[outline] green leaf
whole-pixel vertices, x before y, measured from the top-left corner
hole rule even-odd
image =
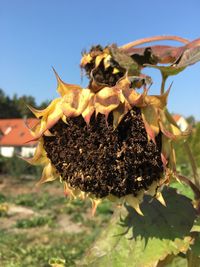
[[[113,266],[118,267],[152,267],[157,265],[160,261],[165,259],[168,255],[172,254],[177,255],[181,252],[187,252],[191,242],[190,231],[196,217],[196,212],[192,205],[191,200],[184,196],[177,193],[175,189],[169,188],[165,188],[163,191],[163,196],[166,202],[167,207],[162,206],[157,200],[153,200],[148,196],[144,197],[144,201],[141,206],[144,216],[141,216],[134,211],[130,206],[126,206],[116,211],[116,212],[107,228],[102,232],[99,238],[94,244],[88,252],[85,257],[77,266],[82,267],[86,266],[91,267],[109,267]]]
[[[170,184],[171,187],[177,189],[178,193],[179,193],[186,196],[187,197],[193,200],[194,200],[194,194],[191,188],[188,186],[182,183],[178,182],[174,182]]]
[[[172,255],[168,255],[163,261],[160,261],[156,267],[188,267],[187,264],[187,259],[184,257]],[[184,254],[183,256],[185,256]]]
[[[195,221],[195,222],[191,230],[191,232],[200,232],[200,217],[198,217]]]
[[[163,76],[164,75],[166,77],[173,76],[171,75],[176,75],[185,69],[185,66],[174,65],[166,66],[159,66],[155,65],[145,64],[145,66],[152,68],[154,68],[160,70]]]

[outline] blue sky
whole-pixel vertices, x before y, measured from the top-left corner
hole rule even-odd
[[[121,45],[140,38],[158,35],[178,35],[192,40],[200,37],[200,0],[180,1],[169,0],[164,2],[159,0],[150,1],[118,0],[113,1],[107,0],[95,1],[88,0],[84,1],[50,0],[0,0],[0,87],[11,97],[15,92],[19,96],[25,94],[34,96],[38,102],[57,97],[56,88],[56,80],[51,67],[55,68],[63,80],[70,83],[82,84],[79,65],[82,49],[89,49],[91,45],[96,44],[106,45],[113,43]],[[200,121],[200,90],[199,86],[200,68],[200,62],[168,80],[168,85],[173,80],[173,85],[169,99],[169,107],[170,111],[188,116],[192,114]],[[150,90],[152,94],[159,93],[160,74],[155,70],[150,72],[153,76],[154,83]],[[86,85],[87,81],[83,81],[82,85]],[[179,43],[171,43],[177,45]]]

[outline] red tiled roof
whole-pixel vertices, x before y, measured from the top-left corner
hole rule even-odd
[[[26,123],[30,128],[31,128],[35,126],[39,120],[32,118],[28,119],[0,119],[0,146],[29,146],[34,144],[36,142],[25,143],[34,138],[30,134],[28,127],[27,129]]]
[[[178,114],[175,114],[172,116],[175,121],[177,122],[182,116]]]

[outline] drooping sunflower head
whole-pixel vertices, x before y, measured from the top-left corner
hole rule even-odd
[[[139,75],[140,71],[140,68],[136,61],[130,56],[127,55],[123,50],[119,48],[115,45],[106,46],[105,48],[99,45],[92,47],[88,53],[84,53],[80,64],[81,68],[85,70],[86,73],[90,80],[89,88],[96,92],[97,91],[106,86],[115,86],[118,81],[123,77],[127,72],[129,76],[135,75]]]
[[[158,189],[163,184],[169,182],[169,175],[175,168],[175,160],[173,142],[181,137],[185,138],[185,134],[181,132],[166,109],[169,90],[161,95],[148,95],[148,91],[144,85],[143,92],[139,93],[133,85],[131,78],[130,69],[117,60],[117,56],[113,59],[114,52],[108,47],[104,49],[99,46],[91,48],[89,53],[84,55],[81,61],[81,66],[85,68],[86,72],[91,79],[88,88],[81,88],[80,86],[64,83],[56,73],[58,84],[57,90],[60,94],[60,98],[53,100],[47,108],[42,110],[31,109],[40,122],[32,131],[33,137],[39,142],[34,157],[27,160],[33,164],[41,164],[45,165],[40,183],[60,178],[64,185],[65,192],[73,197],[89,197],[92,201],[94,211],[97,204],[104,198],[117,201],[121,203],[125,201],[131,205],[141,214],[139,206],[145,192],[155,196],[164,204],[162,196]],[[97,78],[101,70],[103,82]],[[110,77],[115,77],[112,83]],[[119,77],[114,76],[118,73]]]

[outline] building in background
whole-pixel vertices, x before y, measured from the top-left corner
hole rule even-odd
[[[11,157],[15,155],[19,155],[23,157],[29,157],[33,155],[36,147],[36,143],[34,142],[29,142],[32,138],[32,137],[29,131],[28,127],[30,128],[34,127],[37,123],[37,119],[31,119],[0,119],[0,155],[4,156],[5,157]]]
[[[179,127],[181,131],[185,131],[189,126],[189,125],[186,119],[182,116],[178,114],[174,114],[173,117],[173,118]]]

